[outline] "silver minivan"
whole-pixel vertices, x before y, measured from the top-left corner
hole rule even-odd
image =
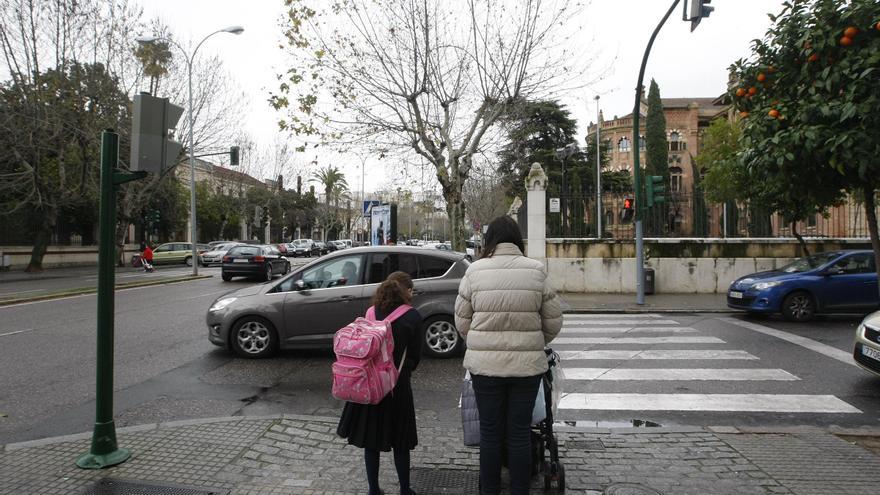
[[[280,349],[332,348],[334,332],[366,313],[376,288],[391,272],[400,271],[408,272],[414,281],[413,305],[423,316],[424,353],[434,357],[454,357],[463,352],[464,342],[454,324],[454,306],[459,284],[469,264],[461,253],[401,246],[368,246],[333,252],[294,271],[277,281],[246,287],[219,297],[209,308],[206,318],[211,342],[248,358],[263,358]]]

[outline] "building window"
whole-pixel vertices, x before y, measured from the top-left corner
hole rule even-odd
[[[670,175],[670,191],[674,193],[678,193],[682,192],[682,169],[679,167],[672,167],[669,169]]]
[[[669,139],[669,147],[670,151],[683,151],[687,149],[686,142],[682,139],[681,134],[677,131],[671,131]]]
[[[639,150],[641,151],[645,151],[646,149],[646,140],[644,135],[640,135],[639,140]]]
[[[619,152],[628,153],[630,150],[630,142],[628,138],[626,137],[622,137],[618,142],[618,150]]]

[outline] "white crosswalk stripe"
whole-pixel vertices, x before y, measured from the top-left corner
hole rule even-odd
[[[599,350],[597,351],[557,351],[563,361],[572,360],[626,360],[630,359],[649,360],[757,360],[757,357],[745,351],[739,350]]]
[[[766,393],[769,384],[801,381],[799,377],[782,369],[749,366],[760,358],[742,349],[729,348],[726,341],[715,336],[701,336],[699,330],[658,314],[640,315],[585,314],[581,315],[565,315],[562,332],[551,344],[560,356],[566,377],[566,386],[559,404],[560,419],[579,421],[590,419],[589,411],[638,411],[808,413],[830,413],[843,414],[862,413],[859,409],[832,395]],[[680,382],[696,382],[703,393],[681,393]],[[630,393],[641,388],[641,381],[651,393]],[[655,346],[671,344],[681,346],[674,349],[662,349]],[[726,393],[734,382],[738,393]],[[651,361],[651,368],[639,367],[646,361]],[[711,349],[699,349],[709,343]]]
[[[560,337],[554,340],[554,343],[558,345],[577,344],[722,344],[726,342],[715,337],[685,337],[675,336],[673,337]]]
[[[658,410],[691,411],[727,411],[817,413],[861,413],[860,410],[831,395],[742,394],[602,394],[571,393],[563,395],[558,409],[623,410],[637,411]]]
[[[619,327],[596,327],[564,328],[559,335],[566,336],[573,336],[593,334],[604,334],[627,333],[631,334],[650,333],[698,333],[697,329],[690,327],[650,327],[628,326],[623,326]]]
[[[707,381],[739,381],[758,380],[791,381],[801,380],[799,378],[781,369],[767,369],[753,368],[731,369],[697,368],[677,368],[673,369],[659,368],[617,368],[613,369],[605,368],[565,368],[565,381],[578,380],[602,380],[609,381],[613,380],[678,381],[694,380]]]

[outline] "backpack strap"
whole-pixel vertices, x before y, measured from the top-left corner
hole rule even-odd
[[[401,305],[385,318],[384,320],[390,323],[402,316],[412,308],[412,306],[405,304]],[[375,316],[375,310],[374,313]]]
[[[404,304],[397,308],[382,321],[386,321],[390,323],[394,321],[410,310],[412,306]],[[375,306],[371,306],[366,312],[365,317],[370,320],[377,321],[376,314]]]

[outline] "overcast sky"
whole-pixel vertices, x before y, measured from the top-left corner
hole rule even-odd
[[[277,86],[276,75],[284,70],[285,55],[279,47],[283,30],[280,25],[284,11],[283,0],[142,0],[146,16],[162,18],[180,40],[199,39],[213,31],[231,25],[242,25],[246,30],[241,36],[217,35],[200,48],[200,53],[217,53],[242,89],[250,96],[249,112],[242,116],[242,124],[259,143],[271,143],[280,116],[266,103],[268,92]],[[767,12],[778,13],[783,0],[713,0],[716,11],[691,34],[689,22],[682,22],[680,7],[670,18],[656,40],[647,66],[645,84],[653,77],[657,80],[663,97],[714,97],[724,92],[728,75],[727,68],[736,59],[749,55],[749,41],[763,36],[770,24]],[[563,99],[583,130],[596,116],[595,96],[599,94],[601,107],[606,118],[630,113],[634,102],[634,90],[644,49],[652,31],[670,5],[672,0],[593,0],[576,22],[582,26],[584,45],[601,58],[598,65],[608,69],[600,83]],[[379,161],[371,166],[368,161],[367,191],[382,187],[392,180]],[[354,158],[340,165],[353,189],[357,188],[360,176],[360,161]]]

